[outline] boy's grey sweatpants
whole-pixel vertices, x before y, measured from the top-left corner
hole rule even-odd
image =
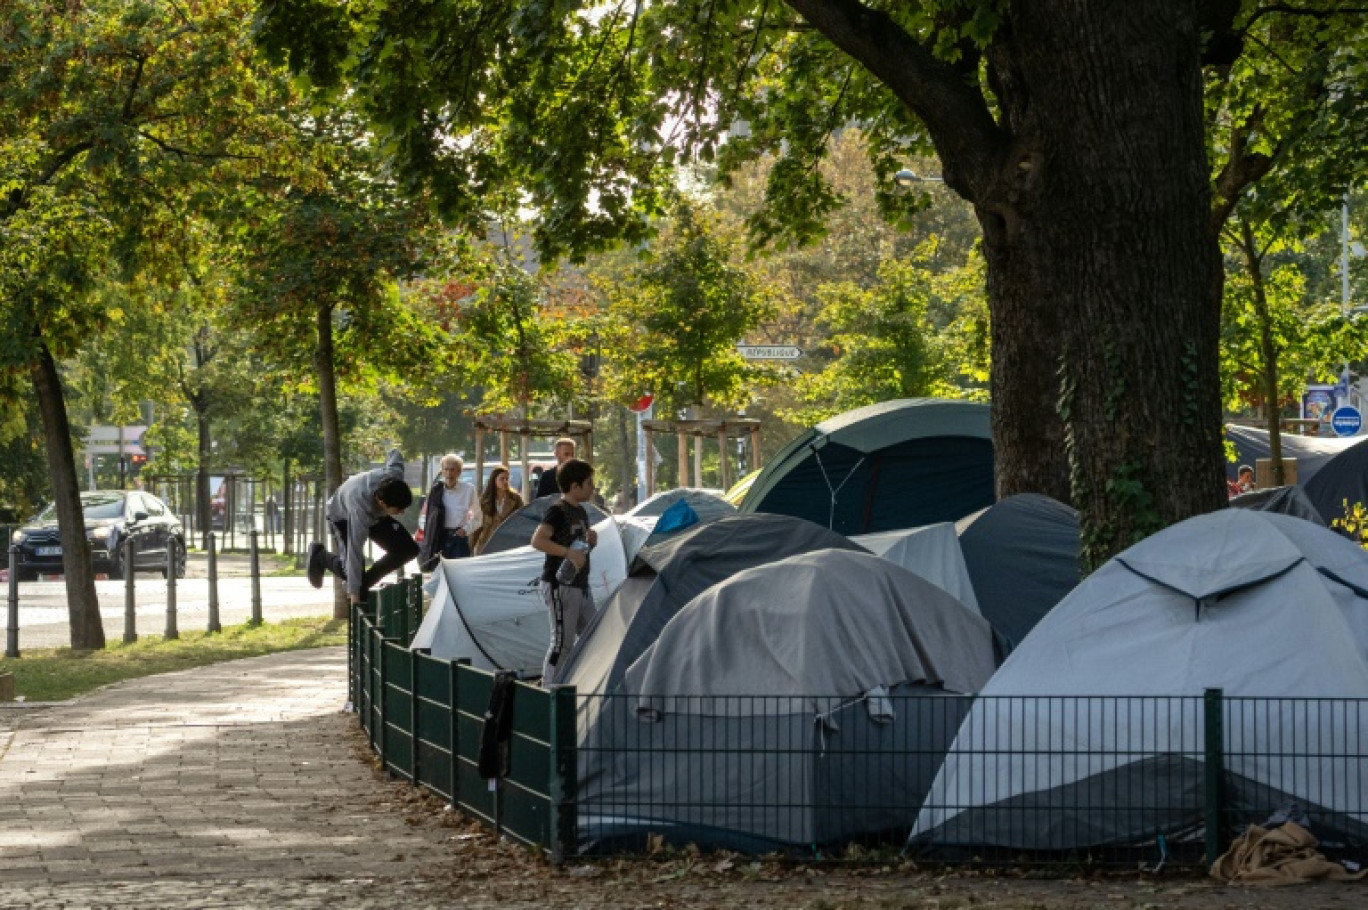
[[[543,669],[542,685],[547,688],[559,682],[557,676],[559,667],[579,636],[596,614],[591,592],[586,589],[557,585],[542,580],[541,593],[550,615],[551,638]]]

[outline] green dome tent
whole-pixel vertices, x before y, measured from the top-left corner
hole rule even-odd
[[[803,518],[844,534],[861,534],[958,520],[995,502],[989,405],[965,401],[921,398],[889,401],[849,411],[825,421],[799,435],[765,465],[748,492],[739,511],[773,513]]]

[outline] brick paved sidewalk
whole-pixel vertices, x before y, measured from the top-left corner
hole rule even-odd
[[[354,752],[347,737],[345,648],[331,648],[266,656],[121,683],[72,702],[40,708],[0,708],[0,906],[238,907],[243,906],[393,906],[397,899],[418,907],[440,902],[423,879],[426,866],[450,853],[450,829],[406,823],[403,809],[386,803],[388,791]]]

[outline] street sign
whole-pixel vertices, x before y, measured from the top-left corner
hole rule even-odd
[[[737,351],[743,358],[751,360],[790,360],[799,358],[802,354],[801,348],[791,345],[737,345]]]
[[[1337,436],[1344,437],[1358,435],[1362,425],[1362,416],[1358,409],[1351,406],[1341,406],[1334,411],[1331,420],[1332,427]]]

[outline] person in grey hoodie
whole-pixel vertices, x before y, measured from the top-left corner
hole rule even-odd
[[[419,546],[398,519],[413,501],[412,491],[405,480],[402,456],[397,449],[391,451],[384,467],[354,475],[342,484],[327,502],[325,512],[338,552],[330,554],[321,542],[311,543],[307,567],[308,578],[313,587],[321,588],[325,571],[343,578],[349,599],[356,604],[383,577],[418,556]],[[364,545],[368,539],[386,553],[368,569],[364,569]]]

